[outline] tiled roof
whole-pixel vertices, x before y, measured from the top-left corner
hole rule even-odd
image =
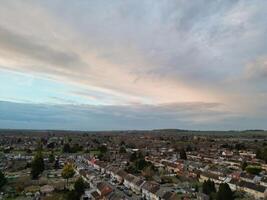
[[[267,188],[261,185],[256,184],[249,182],[244,181],[240,181],[239,184],[240,187],[245,187],[259,192],[264,193],[266,189]]]
[[[101,196],[105,196],[113,191],[113,189],[107,184],[103,182],[101,182],[97,184],[97,187],[100,192],[101,192]]]
[[[98,200],[99,198],[100,200],[100,195],[95,191],[90,194],[94,197],[93,198]]]
[[[154,194],[160,189],[160,185],[154,182],[145,182],[144,186],[143,184],[143,189],[144,189]]]
[[[131,174],[129,174],[125,177],[125,181],[126,179],[127,181],[132,182],[135,178],[135,176]]]
[[[215,174],[206,172],[202,172],[201,175],[203,175],[203,176],[217,180],[219,180],[219,176]]]
[[[123,178],[124,178],[129,174],[123,170],[119,170],[117,173],[117,175]]]
[[[179,199],[177,194],[173,192],[169,192],[171,191],[167,192],[163,195],[162,199],[165,200],[178,200]]]

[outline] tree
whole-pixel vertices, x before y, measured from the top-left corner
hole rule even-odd
[[[204,194],[209,195],[212,193],[215,193],[216,192],[215,183],[212,181],[210,180],[205,181],[203,182],[202,191]]]
[[[259,159],[266,161],[264,162],[267,163],[267,148],[260,149],[260,148],[256,150],[256,158]]]
[[[80,146],[80,145],[76,143],[76,145],[75,143],[71,149],[71,153],[76,153],[83,150],[83,146]]]
[[[84,193],[85,189],[85,185],[84,181],[81,177],[78,179],[77,180],[74,184],[74,188],[75,192],[79,195],[77,196],[80,196]]]
[[[0,171],[0,188],[2,188],[7,182],[7,181],[4,174],[3,175],[2,171]]]
[[[121,146],[119,150],[119,153],[122,154],[126,153],[126,151],[125,147]]]
[[[228,184],[227,183],[224,183],[220,184],[216,199],[219,200],[234,200],[234,196],[233,193],[230,188]]]
[[[138,170],[142,170],[148,166],[152,165],[151,164],[151,163],[146,161],[144,158],[142,158],[138,159],[136,162],[135,160],[135,165],[137,169]]]
[[[151,180],[153,176],[154,176],[156,172],[153,166],[153,165],[146,167],[143,171],[142,169],[142,174],[147,180]]]
[[[241,166],[242,170],[244,171],[248,165],[246,161],[244,161]]]
[[[71,148],[69,144],[70,143],[65,143],[63,147],[63,152],[66,153],[70,153],[71,152]]]
[[[74,190],[69,191],[67,194],[67,200],[80,200],[81,197],[85,190],[85,183],[81,177],[79,178],[78,178],[74,184]]]
[[[245,150],[246,148],[246,146],[242,143],[239,143],[235,144],[235,149],[238,150]]]
[[[55,169],[59,169],[60,167],[59,159],[57,158],[55,161],[54,167]]]
[[[135,151],[134,154],[133,152],[130,156],[130,159],[128,159],[132,162],[136,161],[137,159],[137,155]]]
[[[105,145],[101,145],[98,149],[99,150],[101,154],[103,154],[107,153],[108,150],[106,146]]]
[[[180,159],[187,160],[187,156],[185,150],[183,148],[180,152]]]
[[[198,184],[195,184],[194,188],[195,192],[199,192],[199,188]]]
[[[40,174],[44,171],[44,163],[43,156],[41,152],[42,151],[38,151],[33,160],[31,164],[31,173],[32,179],[37,179]]]
[[[193,150],[190,144],[188,144],[186,148],[186,150],[187,152],[191,152]]]
[[[68,143],[65,143],[63,147],[63,152],[66,153],[77,153],[78,151],[82,151],[83,150],[83,146],[79,146],[77,143],[72,146]]]
[[[64,179],[66,179],[67,183],[67,187],[68,186],[68,182],[69,178],[72,178],[74,176],[75,172],[72,164],[69,163],[65,165],[63,169],[61,174]]]
[[[37,153],[39,153],[43,151],[43,144],[41,140],[37,142],[37,145],[35,151],[36,149]]]
[[[102,145],[96,149],[99,151],[98,158],[101,160],[107,161],[111,158],[110,157],[108,153],[108,150],[106,146],[107,145]]]
[[[54,142],[50,142],[52,143],[47,144],[47,148],[52,149],[56,148],[55,147],[55,143]]]
[[[48,159],[50,163],[53,163],[55,161],[55,157],[53,152],[53,150],[50,154]]]

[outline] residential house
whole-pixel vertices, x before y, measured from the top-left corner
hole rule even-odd
[[[220,179],[219,175],[207,172],[201,172],[200,176],[199,181],[202,182],[209,180],[213,181],[214,183],[219,184],[222,182]]]
[[[142,187],[142,197],[147,200],[158,200],[157,192],[160,188],[160,185],[155,182],[147,181],[147,183],[146,181]]]
[[[140,178],[135,176],[131,174],[129,174],[125,177],[124,182],[125,187],[129,188],[130,189],[137,194],[140,194],[141,192],[142,187],[145,182],[145,181]]]
[[[258,184],[252,183],[253,182],[240,181],[238,185],[239,188],[244,191],[254,196],[255,199],[266,198],[267,196],[267,192],[266,187],[263,186]]]
[[[112,187],[107,184],[108,183],[103,182],[99,182],[96,187],[97,187],[97,191],[98,193],[101,197],[101,199],[108,199],[107,196],[113,192],[113,191]]]

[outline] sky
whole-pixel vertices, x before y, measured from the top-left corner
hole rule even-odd
[[[158,129],[163,128],[173,128],[203,130],[224,130],[267,129],[267,7],[267,0],[145,0],[119,0],[109,1],[99,0],[81,1],[63,0],[1,0],[0,15],[0,128],[90,130]]]

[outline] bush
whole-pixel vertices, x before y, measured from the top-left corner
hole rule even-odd
[[[4,174],[3,175],[2,171],[0,171],[0,188],[4,186],[7,182],[7,181]]]
[[[262,170],[263,169],[259,166],[254,166],[250,165],[246,167],[246,172],[251,174],[258,175]]]

